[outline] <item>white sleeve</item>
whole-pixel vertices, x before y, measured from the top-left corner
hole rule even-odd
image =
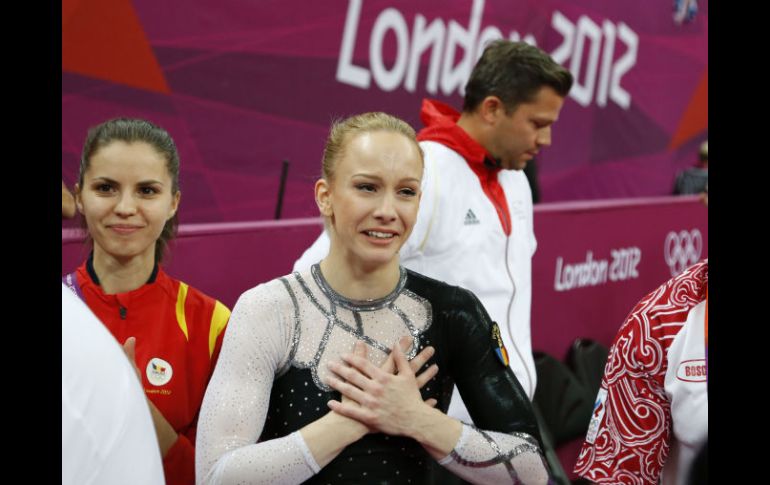
[[[293,272],[302,272],[308,270],[312,265],[321,261],[324,257],[328,255],[330,247],[330,241],[328,235],[324,229],[315,242],[302,254],[302,256],[294,263]]]
[[[455,449],[439,463],[456,475],[472,483],[483,484],[520,483],[527,485],[548,483],[548,472],[536,441],[533,437],[524,433],[503,433],[480,430],[474,426],[463,423],[463,429]]]
[[[71,290],[62,285],[62,485],[84,485],[108,483],[129,483],[160,485],[164,483],[162,460],[146,397],[135,371],[119,344],[106,328]]]
[[[438,204],[439,191],[437,185],[439,181],[439,176],[436,165],[435,157],[431,156],[428,148],[421,144],[425,152],[425,162],[421,187],[422,193],[416,221],[411,234],[400,250],[400,263],[406,266],[421,256],[430,240],[431,233],[435,231],[435,227],[437,216],[436,212]],[[419,272],[413,264],[409,267]]]
[[[531,202],[527,209],[528,211],[528,216],[529,220],[528,221],[529,239],[531,251],[529,255],[533,258],[537,248],[537,242],[536,237],[534,233],[534,225],[533,221],[534,215],[533,210],[533,206]]]
[[[525,206],[526,216],[526,228],[528,232],[527,236],[530,250],[530,257],[533,257],[536,251],[537,245],[537,241],[534,232],[534,225],[533,221],[534,217],[534,206],[532,198],[532,190],[529,181],[523,171],[518,171],[513,173],[519,177],[522,192],[525,192],[522,197]]]
[[[218,362],[206,392],[199,417],[196,446],[196,483],[201,484],[262,483],[301,483],[320,470],[300,433],[296,432],[282,438],[257,443],[264,427],[272,385],[277,371],[288,364],[294,330],[295,316],[288,296],[281,280],[274,280],[247,291],[240,297],[232,312]]]

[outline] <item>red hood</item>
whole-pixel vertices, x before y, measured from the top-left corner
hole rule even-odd
[[[420,117],[425,126],[417,135],[418,141],[434,141],[446,146],[462,155],[469,163],[483,165],[485,159],[494,160],[486,149],[473,139],[461,128],[456,124],[460,117],[460,113],[450,106],[442,102],[435,100],[423,99]],[[496,173],[499,169],[487,167]]]
[[[425,126],[417,135],[418,141],[433,141],[448,147],[462,156],[479,179],[483,190],[495,207],[506,235],[510,235],[511,221],[504,192],[496,177],[501,168],[497,167],[494,159],[485,148],[467,134],[457,123],[460,117],[460,113],[450,106],[442,102],[435,100],[424,99],[422,105],[420,116]]]

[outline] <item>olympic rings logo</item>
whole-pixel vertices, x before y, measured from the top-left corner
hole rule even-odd
[[[702,235],[697,228],[691,231],[669,232],[664,243],[664,257],[666,262],[670,269],[672,277],[676,276],[681,273],[688,267],[700,260],[702,251],[703,244]]]

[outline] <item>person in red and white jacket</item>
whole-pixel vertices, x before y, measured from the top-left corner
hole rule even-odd
[[[708,439],[707,350],[708,322],[708,260],[692,266],[645,297],[635,306],[620,329],[611,348],[586,438],[575,466],[575,473],[593,482],[603,484],[686,484],[693,460]]]

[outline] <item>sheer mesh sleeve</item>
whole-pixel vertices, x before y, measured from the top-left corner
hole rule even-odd
[[[444,459],[439,462],[455,474],[473,483],[482,483],[498,484],[505,483],[544,484],[548,483],[548,475],[536,439],[525,433],[504,433],[481,430],[469,424],[463,424],[463,431],[454,450]]]
[[[281,438],[257,443],[264,427],[272,384],[276,375],[289,363],[296,320],[293,306],[282,280],[275,280],[243,293],[234,307],[219,359],[204,398],[199,419],[196,452],[196,480],[198,484],[263,483],[279,480],[283,483],[301,483],[319,470],[300,433],[296,432]]]

